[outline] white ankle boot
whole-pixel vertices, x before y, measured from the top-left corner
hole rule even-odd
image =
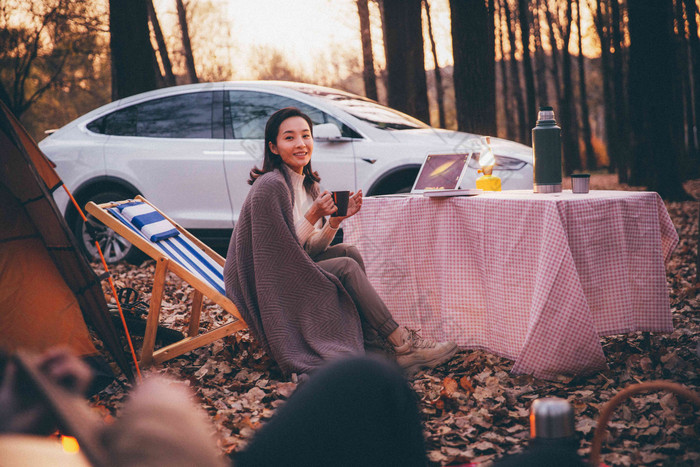
[[[424,339],[415,331],[404,328],[402,329],[403,345],[395,346],[396,358],[397,363],[410,375],[422,368],[433,368],[450,360],[459,349],[454,342],[443,342],[437,343]]]

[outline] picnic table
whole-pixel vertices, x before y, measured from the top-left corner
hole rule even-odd
[[[587,374],[607,368],[599,336],[641,331],[662,332],[673,331],[665,264],[679,239],[661,197],[656,192],[598,191],[576,195],[567,190],[561,193],[535,194],[530,191],[485,192],[476,196],[430,198],[419,196],[365,198],[361,212],[343,222],[345,241],[357,245],[364,258],[369,278],[399,324],[420,330],[427,339],[455,341],[461,348],[481,348],[514,361],[512,372],[553,380],[559,375]]]

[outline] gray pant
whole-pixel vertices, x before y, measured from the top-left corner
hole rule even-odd
[[[337,277],[354,302],[362,318],[384,338],[388,337],[398,326],[391,316],[386,306],[370,283],[367,277],[363,260],[357,248],[349,244],[342,243],[330,247],[325,251],[312,258],[321,268]]]

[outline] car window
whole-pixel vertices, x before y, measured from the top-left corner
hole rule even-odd
[[[128,136],[136,136],[137,108],[133,106],[122,110],[114,112],[102,118],[95,121],[88,125],[88,129],[95,132],[109,135]]]
[[[172,138],[204,138],[221,137],[221,130],[213,128],[213,112],[214,92],[207,91],[179,95],[156,99],[131,106],[117,111],[90,123],[87,127],[92,131],[109,135]],[[221,125],[221,119],[215,117],[214,121]],[[219,103],[219,111],[222,111]]]
[[[421,129],[430,128],[427,124],[415,118],[391,108],[386,107],[368,99],[352,94],[340,91],[314,86],[310,86],[297,83],[289,83],[291,88],[309,95],[327,100],[353,116],[370,124],[380,129],[389,130],[400,130]]]
[[[343,136],[354,137],[360,136],[334,117],[320,110],[302,102],[283,96],[266,93],[250,91],[228,91],[228,96],[224,103],[225,122],[227,138],[242,139],[264,139],[264,129],[269,116],[279,109],[286,107],[296,107],[309,116],[314,124],[333,123],[337,125]]]

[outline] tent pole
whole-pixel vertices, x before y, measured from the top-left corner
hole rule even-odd
[[[132,358],[134,362],[138,378],[140,383],[142,378],[138,362],[128,328],[124,316],[120,301],[118,300],[116,289],[104,256],[100,246],[93,233],[89,231],[91,237],[94,242],[101,259],[104,269],[107,274],[107,278],[122,322]],[[62,186],[68,195],[77,211],[87,226],[87,219],[84,213],[71,193],[65,185]]]

